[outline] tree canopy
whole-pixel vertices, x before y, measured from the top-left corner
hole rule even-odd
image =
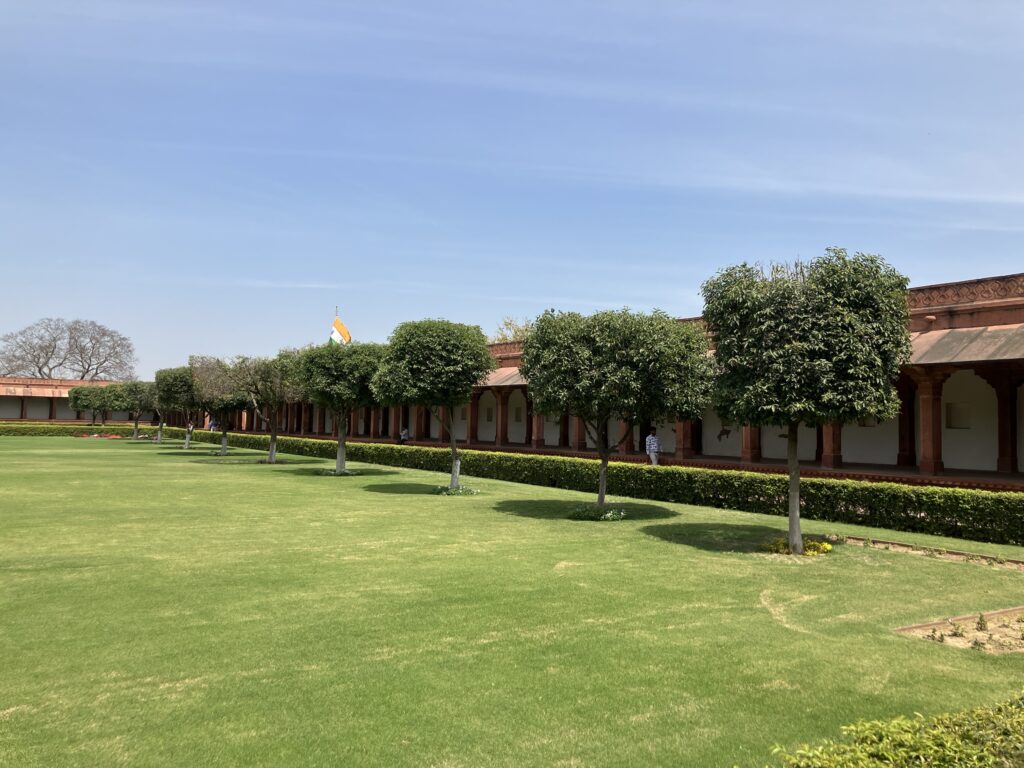
[[[516,341],[524,341],[534,327],[534,320],[527,318],[518,318],[511,316],[505,316],[499,324],[494,335],[489,340],[493,343],[504,343]]]
[[[392,334],[371,385],[375,398],[383,404],[414,404],[428,407],[449,434],[452,453],[452,473],[450,489],[458,489],[460,463],[453,426],[455,407],[469,402],[473,387],[482,383],[496,364],[487,346],[487,340],[479,326],[461,324],[443,320],[433,319],[401,323]]]
[[[124,410],[128,412],[134,423],[133,438],[138,440],[139,428],[139,421],[144,413],[156,410],[156,388],[154,383],[135,380],[129,380],[111,386],[117,387],[119,399],[122,407],[117,410]]]
[[[227,454],[227,431],[231,414],[246,407],[249,402],[247,394],[231,377],[229,365],[219,358],[207,356],[190,356],[189,361],[197,400],[201,409],[211,415],[218,423],[221,433],[221,455]]]
[[[346,473],[346,444],[349,416],[354,409],[373,405],[375,401],[370,384],[378,368],[385,348],[381,344],[362,343],[328,344],[301,349],[297,363],[304,394],[310,401],[331,412],[337,425],[338,441],[335,474]]]
[[[202,406],[195,386],[192,369],[188,365],[158,370],[155,374],[155,381],[157,402],[161,412],[178,411],[184,415],[186,421],[185,448],[190,448],[192,430],[201,413]]]
[[[270,426],[271,434],[267,462],[276,463],[279,418],[282,408],[288,403],[297,400],[301,394],[300,374],[298,368],[299,356],[297,350],[282,350],[276,357],[254,357],[240,356],[233,359],[228,365],[228,375],[234,386],[245,393],[247,401]]]
[[[809,263],[774,265],[766,269],[746,263],[723,270],[703,284],[704,319],[714,339],[717,368],[716,408],[723,417],[742,424],[782,426],[788,429],[788,459],[790,470],[790,544],[792,551],[803,551],[799,528],[799,504],[798,425],[845,424],[868,418],[884,420],[898,414],[899,400],[894,384],[902,365],[909,360],[910,346],[906,297],[907,279],[878,256],[829,247],[824,256]]]
[[[0,336],[0,372],[4,375],[43,378],[70,378],[84,380],[115,380],[131,378],[134,374],[135,354],[133,343],[123,334],[91,320],[67,320],[60,318],[44,318],[25,328]]]
[[[662,312],[638,313],[625,310],[599,312],[587,317],[578,313],[548,310],[539,317],[524,345],[520,370],[527,381],[535,408],[542,413],[567,412],[582,419],[602,461],[597,504],[604,505],[606,467],[611,451],[626,435],[614,440],[608,436],[608,421],[620,420],[632,425],[699,416],[710,399],[711,373],[707,340],[702,327],[694,323],[681,323]]]

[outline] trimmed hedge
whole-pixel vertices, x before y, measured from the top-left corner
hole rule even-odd
[[[844,480],[810,478],[802,480],[802,517],[995,543],[1024,545],[1024,493],[1002,492]],[[787,514],[787,479],[784,475],[675,466],[654,467],[636,464],[611,462],[608,471],[608,492],[615,495],[777,515]],[[592,459],[469,450],[460,450],[463,473],[471,476],[596,493],[599,463]],[[348,458],[354,461],[442,472],[450,471],[450,449],[354,442],[348,444]],[[63,435],[97,431],[131,435],[131,427],[85,427],[76,425],[0,424],[0,435]],[[337,450],[335,441],[280,436],[277,449],[284,453],[333,459]],[[267,451],[269,438],[266,434],[229,433],[230,446]],[[220,444],[220,433],[196,430],[192,440]],[[182,428],[165,428],[164,433],[169,438],[183,438]],[[144,434],[155,434],[155,427],[144,427]]]
[[[843,728],[846,740],[825,742],[818,747],[806,746],[791,753],[782,750],[778,752],[782,765],[788,768],[870,768],[874,766],[894,768],[915,768],[921,766],[936,768],[958,768],[1012,766],[1024,766],[1024,693],[1011,701],[991,707],[981,708],[925,719],[919,715],[913,719],[902,717],[887,721],[862,722]]]

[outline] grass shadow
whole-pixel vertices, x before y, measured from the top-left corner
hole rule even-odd
[[[371,476],[379,476],[400,474],[397,470],[373,467],[374,468],[361,468],[355,470],[351,470],[351,474],[346,476],[358,477]],[[307,476],[333,476],[333,465],[329,466],[325,464],[322,468],[308,468],[306,467],[295,469],[293,474]]]
[[[363,490],[373,493],[408,495],[432,495],[437,494],[438,484],[416,483],[387,483],[385,484],[367,486]]]
[[[575,511],[581,507],[590,505],[592,502],[581,500],[542,500],[501,500],[494,505],[495,510],[506,514],[537,519],[566,519]],[[626,520],[646,520],[667,519],[676,517],[678,513],[659,505],[633,502],[616,502],[607,504],[609,509],[622,509],[626,511]]]
[[[786,536],[786,529],[760,525],[708,523],[675,523],[671,524],[647,526],[641,529],[643,533],[665,541],[712,552],[739,552],[743,553],[764,552],[763,546],[772,539]]]

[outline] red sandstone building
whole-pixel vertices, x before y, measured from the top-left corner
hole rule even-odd
[[[808,473],[836,474],[913,482],[938,482],[987,487],[1024,488],[1019,457],[1024,453],[1024,273],[1013,275],[914,288],[908,294],[913,355],[896,384],[903,403],[899,417],[888,422],[801,428],[800,459],[812,467]],[[491,345],[498,367],[456,415],[455,437],[466,445],[487,449],[585,455],[593,450],[581,423],[567,414],[544,415],[533,412],[528,384],[518,372],[520,345],[511,343]],[[780,469],[785,456],[785,438],[775,429],[724,424],[711,409],[699,420],[657,425],[667,463],[768,470]],[[413,444],[447,443],[448,436],[424,408],[404,407],[368,408],[354,415],[348,428],[354,440],[393,441],[407,428]],[[0,379],[0,419],[74,419],[66,405],[67,389],[81,382],[55,382],[26,379]],[[293,403],[280,415],[282,433],[326,438],[336,432],[329,413],[309,403]],[[620,450],[622,460],[643,460],[641,441],[647,430],[638,426]],[[250,432],[267,430],[251,411],[238,413],[232,425],[238,430]]]

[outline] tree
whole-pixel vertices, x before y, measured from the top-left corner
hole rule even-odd
[[[504,316],[495,333],[490,339],[490,343],[501,343],[525,340],[534,326],[534,321],[530,319],[526,318],[521,319],[510,316]]]
[[[450,489],[459,489],[460,460],[454,429],[455,408],[469,402],[473,387],[483,382],[496,363],[488,350],[486,337],[478,326],[459,324],[443,320],[423,320],[400,324],[393,332],[371,385],[375,397],[383,404],[414,404],[427,407],[449,433],[452,458]]]
[[[156,407],[156,388],[154,383],[135,380],[129,380],[116,385],[120,390],[120,399],[124,410],[128,412],[130,417],[133,421],[133,439],[139,439],[139,421],[144,413],[154,411]]]
[[[104,387],[83,385],[71,388],[68,393],[70,409],[80,412],[87,412],[91,414],[90,423],[95,425],[97,413],[101,418],[101,424],[105,424],[106,412],[108,408],[108,396]]]
[[[897,415],[900,405],[894,382],[910,354],[906,297],[907,279],[878,256],[859,253],[849,256],[844,249],[828,248],[824,256],[809,263],[771,266],[768,270],[746,264],[727,268],[703,284],[704,318],[714,339],[718,369],[716,403],[719,414],[738,423],[787,429],[787,463],[789,475],[789,543],[791,552],[801,553],[798,425],[846,424],[869,418],[884,420]]]
[[[267,463],[276,463],[280,411],[287,403],[296,400],[302,390],[298,382],[297,360],[299,354],[293,350],[282,350],[275,358],[238,356],[228,366],[229,376],[236,387],[244,393],[262,419],[270,425],[271,432]]]
[[[201,408],[191,368],[188,365],[158,370],[155,375],[155,381],[158,403],[162,414],[171,411],[181,412],[185,418],[186,426],[184,449],[189,449],[195,424],[202,414]]]
[[[335,473],[339,475],[346,473],[346,442],[349,418],[353,410],[375,404],[374,395],[370,385],[380,363],[384,350],[384,345],[364,343],[352,343],[344,345],[329,343],[324,345],[306,348],[299,353],[298,365],[304,393],[308,399],[331,412],[338,431],[338,441]]]
[[[597,506],[605,506],[608,464],[612,450],[632,435],[634,425],[699,416],[710,399],[711,373],[706,335],[698,324],[679,322],[659,310],[646,315],[625,310],[599,312],[589,316],[548,310],[539,317],[524,345],[520,371],[526,379],[536,409],[543,413],[568,412],[582,420],[600,458]],[[609,421],[623,421],[629,426],[617,441],[608,436]]]
[[[0,369],[5,375],[47,378],[74,378],[82,380],[117,380],[132,378],[135,361],[134,345],[125,335],[91,320],[68,320],[57,318],[45,318],[23,329],[0,337]]]
[[[218,423],[221,433],[220,455],[226,455],[228,447],[227,433],[231,414],[248,406],[248,394],[240,388],[231,376],[229,365],[218,358],[205,356],[190,356],[189,361],[197,400],[201,409],[209,414]]]

